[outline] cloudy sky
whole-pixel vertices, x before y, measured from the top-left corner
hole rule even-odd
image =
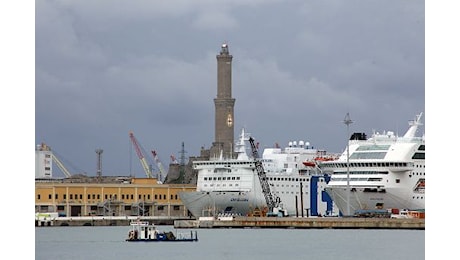
[[[217,92],[217,56],[222,43],[226,42],[233,57],[232,87],[235,104],[235,136],[244,127],[264,148],[278,143],[283,146],[293,140],[309,141],[313,146],[332,152],[342,152],[346,146],[347,129],[342,121],[348,111],[353,121],[349,133],[391,130],[402,135],[415,115],[425,110],[425,1],[337,0],[257,0],[133,1],[111,0],[87,1],[35,0],[35,145],[44,142],[53,149],[72,173],[86,172],[90,176],[96,175],[97,157],[94,149],[102,148],[102,170],[104,175],[125,175],[146,176],[128,138],[131,130],[146,151],[156,150],[164,166],[169,166],[171,154],[179,158],[183,141],[187,157],[199,155],[201,147],[209,148],[214,140],[214,100]]]

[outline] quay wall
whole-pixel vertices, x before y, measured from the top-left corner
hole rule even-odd
[[[316,218],[285,218],[263,217],[236,217],[231,220],[178,220],[174,221],[174,227],[177,228],[280,228],[319,229],[410,229],[425,230],[425,219],[418,219],[412,218],[402,219],[380,218],[342,218],[338,217],[330,218],[326,217]]]
[[[305,218],[300,218],[288,217],[284,218],[272,217],[237,217],[230,219],[218,220],[220,219],[212,219],[198,220],[181,217],[160,217],[148,216],[144,217],[130,216],[119,217],[115,216],[97,216],[93,217],[59,217],[51,219],[35,219],[35,227],[62,226],[128,226],[131,221],[135,220],[148,221],[156,225],[172,225],[176,228],[287,228],[310,229],[408,229],[425,230],[425,219],[410,218],[404,219],[380,218],[345,218],[337,217],[331,218],[327,217],[315,218],[311,217]]]
[[[35,218],[35,226],[38,227],[61,226],[129,226],[130,222],[136,220],[144,221],[148,221],[156,225],[174,225],[174,222],[178,220],[188,220],[184,217],[162,216],[146,216],[142,217],[132,216],[90,216],[88,217],[59,217],[47,219],[39,218]]]

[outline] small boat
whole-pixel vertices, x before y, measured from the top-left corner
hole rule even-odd
[[[316,163],[312,161],[304,161],[303,164],[308,167],[315,167],[316,165]]]
[[[128,237],[125,241],[132,242],[191,242],[198,241],[197,232],[190,231],[190,233],[174,233],[170,231],[166,232],[157,230],[156,226],[153,224],[151,224],[147,221],[134,221],[130,223],[131,228],[128,233]]]

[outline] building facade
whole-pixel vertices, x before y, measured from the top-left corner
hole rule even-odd
[[[74,217],[81,216],[145,216],[184,217],[188,216],[187,210],[182,203],[178,195],[178,191],[195,191],[196,186],[189,184],[157,184],[156,178],[141,178],[119,177],[109,181],[92,181],[69,178],[65,179],[36,179],[35,184],[35,212],[41,213],[48,212],[58,212],[60,216]]]

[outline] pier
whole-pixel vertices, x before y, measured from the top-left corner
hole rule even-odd
[[[174,222],[180,220],[188,220],[184,217],[162,216],[89,216],[85,217],[66,217],[44,218],[35,218],[35,226],[38,227],[61,226],[129,226],[131,221],[138,220],[143,221],[147,221],[152,224],[159,225],[174,225]]]
[[[212,217],[202,218],[198,220],[181,217],[141,216],[142,217],[132,216],[96,216],[94,217],[61,217],[46,219],[36,219],[35,223],[35,227],[61,226],[129,226],[129,223],[134,220],[148,221],[153,224],[158,225],[172,225],[176,228],[256,228],[280,228],[303,229],[402,229],[425,230],[425,219],[421,218],[401,218],[397,219],[391,218],[362,218],[352,217],[348,218],[336,217],[309,217],[305,218],[291,217],[224,217],[216,219]]]
[[[402,219],[384,218],[346,218],[336,217],[300,218],[288,217],[284,218],[274,217],[235,217],[228,219],[222,219],[202,218],[199,220],[178,220],[174,221],[174,227],[177,228],[281,228],[316,229],[406,229],[425,230],[425,219],[411,218]]]

